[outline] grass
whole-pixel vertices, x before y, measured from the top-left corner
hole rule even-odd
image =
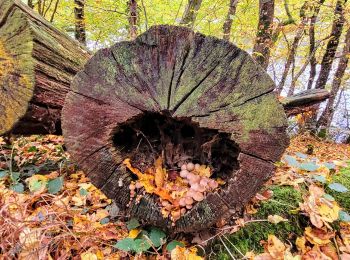
[[[255,219],[266,219],[270,215],[279,215],[288,219],[288,222],[282,222],[277,224],[273,224],[268,222],[251,222],[237,232],[227,237],[230,241],[240,252],[244,254],[249,251],[253,251],[256,253],[263,252],[263,247],[260,242],[263,240],[267,240],[269,234],[273,234],[283,241],[292,240],[303,233],[303,228],[307,222],[306,218],[298,214],[293,214],[293,209],[296,209],[302,200],[302,193],[289,186],[270,186],[269,189],[273,191],[273,198],[267,201],[261,203],[257,213],[254,216]],[[222,260],[231,259],[231,258],[220,241],[216,241],[212,247],[213,251],[216,252],[216,256],[212,258]],[[236,258],[242,258],[238,251],[228,242],[224,240],[225,243]]]

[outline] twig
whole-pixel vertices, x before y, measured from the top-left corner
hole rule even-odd
[[[229,249],[220,236],[219,237],[219,238],[222,243],[230,256],[233,260],[237,260],[236,259],[232,254]]]
[[[224,234],[223,236],[230,244],[243,258],[245,258],[245,254],[244,256],[243,253],[229,240]]]

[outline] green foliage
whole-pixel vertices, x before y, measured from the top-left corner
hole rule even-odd
[[[52,180],[48,181],[47,185],[48,191],[51,194],[56,194],[62,189],[63,185],[63,177],[59,177],[57,178],[56,178]]]
[[[176,240],[172,240],[174,241],[169,242],[166,247],[166,248],[169,252],[176,248],[176,246],[184,247],[185,246],[184,243],[180,242]]]
[[[138,220],[134,218],[130,219],[127,223],[127,226],[128,230],[131,230],[136,228],[140,226],[140,224]]]
[[[257,219],[266,219],[270,215],[280,215],[288,218],[288,222],[281,222],[277,224],[273,224],[268,222],[251,222],[237,232],[228,237],[230,241],[238,250],[244,254],[249,251],[259,252],[263,252],[263,248],[260,243],[261,240],[267,240],[269,234],[273,234],[282,240],[286,241],[295,238],[303,233],[303,227],[306,226],[306,220],[301,215],[292,213],[293,209],[298,207],[299,202],[302,202],[302,195],[300,191],[298,191],[291,187],[287,186],[273,186],[269,187],[273,192],[273,196],[270,200],[262,202],[257,212],[253,217]],[[216,241],[212,247],[214,251],[219,252],[217,256],[218,259],[231,259],[223,247],[220,241]],[[234,247],[230,247],[230,251],[240,260],[241,256]],[[231,245],[226,242],[227,247]]]
[[[129,251],[139,253],[148,251],[151,247],[156,250],[160,249],[161,246],[166,243],[166,235],[163,231],[155,227],[151,227],[141,231],[135,239],[129,237],[121,240],[117,242],[114,246],[119,249],[125,251]],[[139,222],[135,219],[131,219],[127,225],[128,229],[131,230],[135,228],[140,226]]]
[[[336,174],[331,177],[333,181],[341,184],[348,189],[348,191],[343,193],[338,192],[329,188],[329,187],[326,188],[326,192],[335,198],[335,200],[339,203],[341,207],[343,207],[345,211],[349,212],[350,210],[350,183],[350,167],[341,170]]]

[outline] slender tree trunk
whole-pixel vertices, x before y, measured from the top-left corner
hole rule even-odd
[[[316,88],[321,89],[325,88],[326,83],[328,79],[337,48],[339,44],[339,40],[341,35],[345,19],[344,14],[344,10],[345,4],[347,0],[338,0],[336,4],[335,13],[335,17],[333,22],[330,40],[328,42],[325,53],[322,60],[321,65],[319,76],[316,83]]]
[[[132,41],[133,40],[137,37],[138,31],[137,22],[138,24],[138,16],[137,7],[138,9],[137,1],[135,0],[129,0],[128,4],[129,14],[129,19],[128,17],[129,23],[129,37]]]
[[[318,122],[318,128],[322,130],[323,129],[329,128],[334,111],[334,104],[337,94],[339,91],[345,71],[347,67],[349,58],[350,50],[350,28],[349,28],[346,34],[345,43],[342,53],[335,75],[333,79],[330,97],[327,104],[325,109],[322,114]]]
[[[316,51],[315,46],[316,46],[315,33],[315,24],[321,7],[325,1],[326,0],[320,0],[318,5],[316,5],[312,16],[311,15],[309,30],[309,41],[310,43],[309,54],[311,58],[310,63],[310,75],[308,81],[307,89],[311,89],[316,75],[316,68],[317,62],[315,56]]]
[[[223,39],[228,40],[230,40],[230,36],[232,25],[233,20],[233,16],[235,15],[238,2],[238,0],[230,0],[229,10],[225,21],[223,25]]]
[[[259,21],[258,26],[255,43],[253,50],[253,55],[256,61],[265,69],[267,68],[269,61],[271,45],[272,45],[272,26],[274,15],[274,0],[259,0]]]
[[[86,34],[85,21],[84,10],[85,0],[74,0],[75,5],[74,9],[75,19],[75,39],[77,40],[84,45],[86,45]]]
[[[288,53],[288,55],[282,75],[282,77],[277,87],[277,91],[279,95],[282,92],[285,82],[287,78],[290,67],[292,64],[297,49],[300,41],[304,33],[304,29],[306,24],[307,24],[308,19],[305,14],[305,10],[308,6],[308,1],[306,1],[301,8],[300,12],[301,22],[298,28],[292,44],[290,49]]]
[[[188,0],[188,4],[187,5],[184,13],[180,23],[182,25],[184,25],[192,28],[194,25],[199,8],[200,9],[202,2],[202,0]]]
[[[28,5],[32,10],[34,7],[33,0],[28,0],[27,5],[28,3]]]

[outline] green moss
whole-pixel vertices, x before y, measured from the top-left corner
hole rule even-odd
[[[237,232],[227,237],[230,241],[238,250],[244,254],[249,251],[253,251],[257,253],[263,251],[263,247],[260,245],[260,241],[267,240],[269,234],[273,234],[280,239],[285,241],[294,239],[302,234],[304,226],[306,226],[307,222],[306,218],[298,214],[293,214],[291,210],[295,209],[302,200],[302,196],[301,192],[296,190],[291,187],[279,186],[268,187],[274,192],[273,198],[268,201],[262,203],[259,208],[257,213],[254,216],[255,219],[266,219],[270,215],[279,215],[288,219],[288,222],[282,222],[277,224],[273,224],[268,222],[255,222],[249,223],[243,228]],[[216,255],[210,259],[218,259],[222,260],[230,258],[220,240],[218,240],[213,244],[212,248]],[[232,254],[238,258],[242,258],[239,254],[228,241],[223,238],[224,242],[230,249]]]
[[[349,191],[344,193],[337,192],[328,188],[326,188],[326,192],[335,198],[335,200],[339,203],[341,207],[348,212],[350,212],[350,167],[346,168],[344,168],[339,172],[332,176],[332,182],[335,182],[340,183],[349,189]]]

